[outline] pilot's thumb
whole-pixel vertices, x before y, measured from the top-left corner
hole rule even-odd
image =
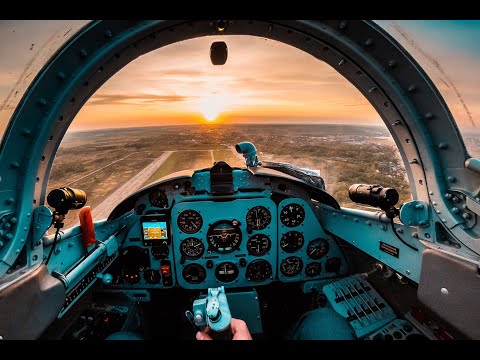
[[[209,335],[204,332],[200,331],[199,330],[196,334],[196,339],[199,340],[213,340]]]

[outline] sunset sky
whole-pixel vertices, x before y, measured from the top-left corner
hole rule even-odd
[[[75,118],[71,128],[76,130],[93,128],[213,122],[236,123],[245,122],[264,123],[292,122],[303,123],[344,123],[381,124],[379,116],[362,95],[340,75],[326,64],[295,48],[274,41],[252,37],[226,36],[188,40],[159,49],[143,56],[126,66],[97,91]],[[378,21],[381,25],[407,48],[427,71],[442,92],[461,128],[471,128],[480,122],[480,93],[478,89],[480,82],[480,21]],[[5,51],[0,59],[0,131],[6,124],[20,96],[39,68],[61,43],[85,23],[81,21],[0,21],[0,44]],[[210,64],[209,47],[212,42],[220,39],[227,42],[229,53],[228,61],[223,67]]]

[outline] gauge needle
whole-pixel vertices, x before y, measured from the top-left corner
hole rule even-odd
[[[197,228],[199,227],[193,222],[191,222],[194,227]]]

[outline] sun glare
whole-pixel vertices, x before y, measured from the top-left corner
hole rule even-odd
[[[230,102],[227,96],[223,94],[210,94],[200,98],[198,102],[198,110],[202,115],[206,121],[211,122],[216,121],[221,113],[225,111],[230,103]]]

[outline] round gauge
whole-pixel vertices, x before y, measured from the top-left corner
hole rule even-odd
[[[268,236],[263,234],[255,234],[249,238],[246,245],[249,255],[257,256],[261,256],[264,255],[270,250],[271,246],[271,242]]]
[[[283,225],[290,227],[295,227],[300,225],[304,221],[305,217],[305,211],[301,205],[296,203],[292,203],[283,207],[280,214],[280,219]]]
[[[238,226],[238,222],[232,221],[222,220],[211,225],[207,233],[207,241],[209,245],[209,249],[219,253],[227,253],[231,252],[235,250],[240,246],[241,240],[241,231]]]
[[[158,270],[150,269],[146,269],[144,273],[144,278],[147,283],[152,284],[157,284],[160,282],[161,278],[160,272]]]
[[[204,251],[204,246],[201,240],[197,238],[191,237],[184,239],[180,244],[180,251],[182,255],[189,259],[194,260],[199,258],[203,255]]]
[[[271,213],[266,207],[262,206],[255,206],[248,211],[246,217],[247,228],[254,230],[262,230],[266,228],[270,224],[271,220]]]
[[[149,197],[150,204],[155,207],[164,208],[168,208],[168,200],[167,195],[166,195],[164,190],[160,189],[157,189],[150,192]]]
[[[206,279],[206,271],[204,267],[198,264],[194,263],[185,266],[182,272],[182,275],[185,280],[186,281],[191,284],[198,284],[202,282]]]
[[[218,280],[225,283],[231,282],[233,281],[238,277],[239,271],[238,267],[233,263],[231,262],[223,262],[218,265],[215,269],[215,275]]]
[[[302,261],[299,257],[293,256],[287,258],[283,260],[280,266],[280,270],[283,275],[287,277],[292,277],[297,276],[301,272],[303,267],[303,263]]]
[[[318,260],[325,256],[328,252],[329,248],[329,244],[328,241],[322,238],[316,238],[318,239],[311,240],[308,245],[307,248],[307,255],[312,259]]]
[[[322,269],[321,267],[321,263],[319,262],[313,262],[311,263],[310,263],[306,266],[305,271],[306,276],[311,277],[315,277],[319,275],[320,275]]]
[[[203,224],[203,220],[201,216],[198,211],[192,210],[183,210],[179,215],[177,219],[177,224],[181,231],[188,234],[192,234],[198,232],[201,228]]]
[[[264,281],[271,278],[272,274],[272,268],[269,262],[263,259],[258,259],[253,261],[247,266],[246,273],[246,277],[247,281],[254,281],[259,282]]]
[[[303,234],[297,231],[291,231],[286,233],[282,236],[280,243],[280,246],[282,250],[288,253],[292,253],[298,250],[303,246],[304,242],[304,239]]]

